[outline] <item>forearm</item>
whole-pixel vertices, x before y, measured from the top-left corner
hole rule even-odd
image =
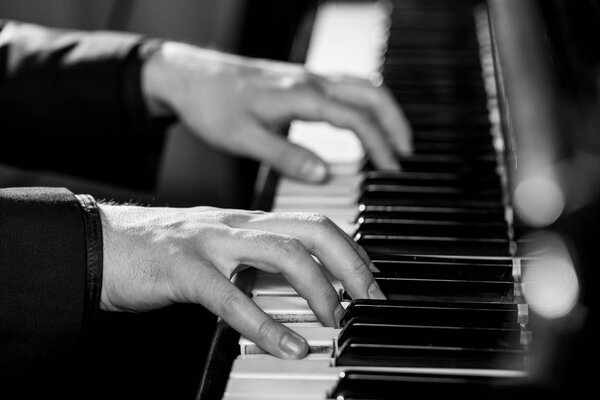
[[[43,135],[99,135],[103,137],[135,133],[146,134],[150,127],[139,83],[139,75],[142,62],[138,49],[143,40],[140,35],[112,32],[85,32],[55,29],[9,21],[4,23],[0,35],[0,107],[3,111],[0,118],[4,128],[8,130],[12,127],[28,134]]]
[[[21,168],[53,171],[138,190],[152,190],[155,184],[156,170],[163,145],[165,124],[152,118],[148,113],[140,84],[141,68],[155,41],[147,40],[138,35],[113,32],[83,32],[52,29],[30,24],[0,21],[0,66],[0,121],[3,139],[10,137],[11,146],[0,146],[0,162]]]

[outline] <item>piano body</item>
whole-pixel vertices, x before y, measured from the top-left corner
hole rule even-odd
[[[346,306],[340,330],[322,326],[301,297],[281,277],[247,269],[233,279],[268,314],[306,336],[311,350],[306,360],[277,360],[219,320],[197,398],[250,399],[372,399],[400,397],[402,393],[428,399],[443,396],[469,398],[521,398],[579,393],[591,384],[590,373],[582,365],[589,356],[590,336],[589,267],[598,259],[590,235],[598,218],[600,108],[597,103],[599,47],[593,39],[600,15],[600,7],[596,1],[472,0],[396,0],[376,1],[322,2],[309,13],[310,40],[304,57],[308,67],[317,72],[350,74],[384,82],[398,100],[413,125],[415,154],[401,157],[402,171],[374,171],[354,134],[322,123],[293,122],[288,138],[319,153],[331,166],[332,177],[326,185],[312,186],[281,178],[264,166],[259,170],[256,208],[289,212],[315,212],[327,215],[366,249],[378,270],[376,277],[388,301],[350,299],[339,282],[333,282]]]

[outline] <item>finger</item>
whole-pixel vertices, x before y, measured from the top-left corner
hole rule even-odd
[[[246,147],[250,156],[263,161],[269,164],[285,176],[303,181],[317,183],[321,182],[327,179],[329,173],[327,164],[319,157],[310,151],[302,147],[292,143],[280,136],[261,127],[256,127],[248,136],[250,139]]]
[[[346,240],[353,248],[359,255],[368,267],[371,272],[380,272],[378,268],[374,265],[369,256],[362,246],[357,243],[345,232],[336,224],[334,222],[333,226],[337,228],[338,231]]]
[[[294,359],[303,358],[308,353],[308,345],[302,337],[290,329],[275,321],[265,313],[226,278],[215,269],[211,269],[203,274],[203,282],[211,282],[196,293],[196,301],[204,305],[212,312],[220,317],[243,336],[252,341],[271,354],[284,359]]]
[[[286,279],[307,302],[318,318],[325,326],[337,326],[339,317],[343,310],[335,290],[321,268],[315,261],[309,252],[300,241],[291,236],[268,232],[241,229],[232,238],[231,257],[238,263],[251,265],[269,272],[281,272]]]
[[[352,298],[386,299],[370,271],[368,264],[358,250],[345,239],[345,234],[341,233],[331,220],[323,216],[315,214],[271,214],[252,216],[245,224],[246,228],[263,230],[278,233],[284,235],[293,235],[298,238],[310,253],[315,255],[329,272],[336,278],[340,280]]]
[[[412,142],[412,130],[407,118],[400,107],[387,88],[383,86],[375,86],[366,80],[350,77],[345,77],[327,78],[321,77],[320,82],[326,95],[334,100],[346,103],[350,105],[368,110],[374,116],[375,120],[379,123],[393,143],[397,151],[403,154],[411,153],[413,151]]]
[[[376,168],[384,170],[396,170],[400,167],[396,158],[396,152],[389,137],[373,119],[369,113],[345,103],[328,98],[314,85],[309,85],[282,92],[278,97],[278,103],[271,106],[279,109],[274,114],[287,121],[298,119],[308,121],[323,121],[328,122],[337,127],[354,131],[360,139],[370,156]]]

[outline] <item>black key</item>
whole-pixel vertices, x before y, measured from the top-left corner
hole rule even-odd
[[[418,140],[414,140],[413,147],[415,152],[421,154],[467,154],[471,155],[476,154],[482,155],[493,154],[495,150],[491,144],[482,144],[474,143],[467,145],[455,142],[422,142]]]
[[[423,103],[418,103],[414,101],[401,105],[404,112],[410,115],[418,115],[430,117],[442,114],[447,114],[455,116],[478,117],[484,117],[486,121],[488,118],[488,111],[484,101],[482,105],[481,101],[486,99],[473,99],[468,103],[461,102],[449,104]]]
[[[459,77],[460,79],[447,72],[436,72],[436,75],[426,74],[422,71],[410,71],[416,67],[401,66],[395,67],[392,64],[394,60],[389,60],[390,62],[387,67],[384,67],[383,79],[387,87],[398,96],[404,96],[412,101],[422,103],[420,95],[424,98],[439,97],[445,102],[450,99],[461,101],[473,102],[473,99],[481,99],[484,105],[486,96],[485,88],[481,82],[465,77]],[[490,132],[488,129],[486,137],[490,138]],[[395,68],[400,71],[391,72]],[[390,71],[386,73],[386,68]]]
[[[462,49],[454,50],[445,48],[427,49],[419,48],[421,49],[392,49],[387,55],[393,55],[392,59],[389,57],[386,58],[386,66],[395,62],[399,64],[409,63],[416,64],[427,64],[439,66],[448,66],[450,67],[461,66],[475,67],[480,68],[479,52],[471,49],[463,50]]]
[[[517,300],[515,289],[515,283],[511,282],[491,281],[428,279],[400,278],[379,277],[375,279],[383,292],[389,300],[426,300],[449,301],[474,301],[511,303]],[[349,299],[347,292],[344,292],[344,298]]]
[[[489,118],[487,113],[477,113],[473,115],[469,114],[466,110],[462,113],[454,113],[450,111],[446,112],[441,110],[438,113],[410,111],[405,112],[411,124],[419,129],[420,126],[431,127],[431,126],[440,127],[452,127],[456,128],[464,126],[478,126],[489,127]],[[399,96],[395,96],[398,101],[402,104],[407,103]]]
[[[379,194],[384,195],[394,195],[392,194],[402,195],[414,193],[415,197],[420,194],[446,196],[460,198],[463,196],[478,196],[484,198],[494,198],[502,205],[502,192],[501,187],[497,186],[489,187],[482,187],[470,186],[465,183],[460,181],[443,181],[438,185],[433,184],[425,185],[408,180],[404,183],[402,179],[394,180],[395,179],[381,180],[382,183],[372,183],[367,179],[361,184],[361,190],[364,195],[369,195],[374,198]],[[463,183],[463,186],[459,185]]]
[[[526,315],[519,311],[519,305],[510,303],[455,302],[403,300],[373,300],[359,299],[352,301],[346,309],[340,321],[342,327],[346,325],[353,319],[368,321],[418,325],[439,325],[464,327],[501,328],[518,329],[521,322],[526,322]]]
[[[337,383],[328,398],[349,400],[353,399],[376,400],[396,400],[403,397],[422,400],[458,399],[467,400],[503,400],[507,399],[518,400],[529,400],[539,398],[530,386],[527,378],[511,377],[498,377],[440,374],[434,374],[395,372],[351,371],[342,372],[341,378]]]
[[[454,257],[422,255],[393,255],[379,254],[376,260],[405,261],[427,263],[436,263],[440,262],[449,263],[465,264],[499,266],[513,266],[513,258],[507,258],[481,257],[474,258],[472,257]]]
[[[415,131],[424,130],[436,130],[440,129],[461,130],[485,130],[490,131],[490,123],[488,119],[484,117],[473,119],[445,119],[441,120],[436,118],[431,118],[423,117],[425,118],[414,119],[416,118],[411,119],[411,125]],[[401,104],[407,100],[399,96],[395,96],[397,100],[401,102]]]
[[[375,341],[361,340],[349,338],[339,350],[335,361],[337,366],[399,367],[456,368],[499,369],[522,370],[525,366],[525,351],[521,349],[510,349],[440,346],[419,346],[384,344],[379,344]]]
[[[503,239],[484,238],[474,239],[467,239],[444,237],[422,237],[391,235],[360,234],[355,236],[355,240],[363,247],[372,258],[376,258],[379,254],[408,255],[406,254],[423,255],[464,256],[471,256],[506,257],[511,256],[513,251],[511,242]]]
[[[386,76],[386,86],[394,93],[397,98],[410,99],[410,101],[419,103],[430,102],[437,104],[472,103],[474,99],[485,99],[485,93],[484,88],[480,85],[474,85],[467,82],[457,82],[446,77],[430,78],[428,80],[424,78],[421,81],[415,80],[413,76],[405,77],[401,75]],[[491,142],[490,130],[486,130],[486,135],[480,135],[486,138],[488,142]],[[419,131],[416,131],[414,137],[419,139]]]
[[[364,205],[359,206],[359,212],[358,219],[363,218],[408,219],[414,219],[434,221],[445,221],[470,222],[480,223],[484,222],[497,223],[505,223],[505,213],[503,209],[492,210],[460,208],[438,207],[402,206],[388,206]]]
[[[473,129],[469,129],[453,130],[445,128],[441,128],[439,129],[427,129],[413,130],[414,139],[420,141],[451,141],[463,143],[471,143],[475,142],[484,143],[488,143],[492,142],[489,130]]]
[[[508,228],[506,223],[472,223],[452,221],[445,221],[411,220],[407,219],[403,220],[395,219],[373,218],[367,218],[361,217],[358,221],[359,225],[356,232],[358,234],[403,235],[429,237],[437,237],[444,236],[462,238],[496,238],[508,240]]]
[[[459,43],[454,36],[450,35],[443,31],[429,30],[425,32],[417,30],[410,31],[406,29],[402,29],[402,34],[391,35],[388,41],[388,50],[386,54],[394,55],[394,50],[397,49],[407,50],[408,49],[412,50],[428,48],[434,48],[457,49],[464,50],[477,48],[477,42]]]
[[[382,277],[410,278],[431,279],[449,279],[472,280],[496,281],[511,282],[514,280],[513,275],[513,269],[512,265],[491,265],[467,263],[431,262],[422,262],[391,260],[380,260],[374,259],[373,263],[381,272],[375,274]]]
[[[370,185],[394,185],[417,186],[446,186],[462,188],[494,189],[500,191],[502,189],[500,178],[497,174],[486,172],[481,173],[475,172],[470,173],[448,172],[444,173],[440,172],[430,172],[424,173],[400,171],[368,171],[364,176],[362,183],[363,187]]]
[[[484,87],[482,82],[474,78],[474,74],[480,74],[481,69],[472,67],[460,68],[462,67],[448,68],[444,68],[443,66],[429,65],[423,63],[415,64],[411,64],[399,59],[395,60],[393,57],[388,59],[386,64],[383,69],[382,77],[384,82],[390,82],[390,87],[395,82],[401,82],[409,79],[414,78],[417,84],[431,78],[431,84],[434,85],[438,82],[447,87],[447,81],[451,81],[465,88],[460,90],[471,90],[475,88],[477,96],[481,98],[484,105],[487,101],[481,90]]]
[[[497,165],[495,158],[491,157],[465,157],[451,156],[421,155],[415,154],[408,156],[400,156],[398,160],[402,166],[403,170],[409,172],[450,172],[473,173],[478,173],[482,174],[487,173],[492,174],[496,173]],[[369,164],[365,167],[369,170]]]
[[[484,208],[504,208],[502,194],[495,190],[483,190],[475,192],[464,191],[457,188],[439,186],[435,187],[403,186],[395,185],[369,185],[364,187],[359,199],[359,204],[372,205],[393,205],[447,207]]]
[[[449,347],[487,348],[524,350],[522,329],[475,328],[471,327],[421,326],[402,324],[391,324],[383,322],[377,323],[353,319],[342,330],[337,339],[339,349],[348,341],[352,340],[356,343],[366,343],[388,345],[404,345]]]

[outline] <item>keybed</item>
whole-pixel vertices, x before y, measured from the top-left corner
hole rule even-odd
[[[401,103],[415,130],[415,155],[398,157],[403,168],[401,172],[374,171],[354,133],[324,123],[293,122],[289,139],[314,151],[332,166],[330,182],[316,186],[281,178],[274,193],[273,212],[314,212],[326,215],[367,250],[378,271],[373,274],[389,300],[350,299],[338,280],[331,279],[346,309],[338,329],[322,326],[307,304],[281,276],[257,272],[252,292],[253,300],[269,315],[305,336],[309,344],[309,356],[302,361],[281,360],[267,354],[246,338],[240,338],[240,356],[235,360],[224,395],[225,399],[253,399],[396,398],[398,388],[409,394],[418,389],[425,398],[437,398],[441,394],[459,394],[464,398],[479,398],[493,393],[519,396],[527,375],[531,334],[528,328],[528,308],[522,298],[522,273],[531,261],[514,257],[518,236],[515,232],[503,153],[505,149],[500,123],[486,9],[468,0],[453,2],[451,6],[444,0],[399,0],[388,2],[325,2],[317,13],[306,66],[317,73],[348,74],[376,80],[382,78]]]

